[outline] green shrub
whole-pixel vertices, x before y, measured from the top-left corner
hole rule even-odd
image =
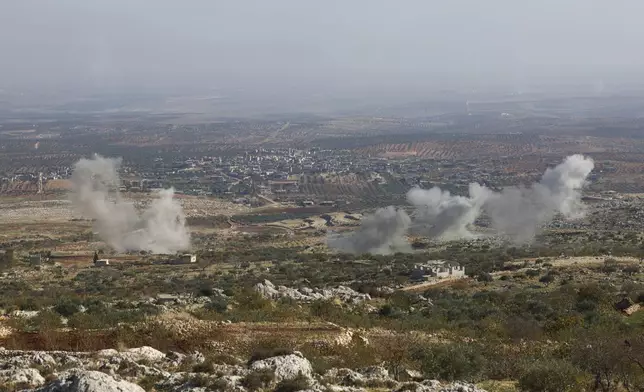
[[[562,392],[579,390],[578,379],[580,374],[579,370],[570,363],[562,360],[550,359],[552,360],[542,360],[534,363],[526,369],[519,379],[519,387],[521,391],[530,392]]]
[[[213,299],[212,300],[212,301],[204,306],[205,309],[213,311],[219,313],[224,313],[227,311],[228,307],[228,301],[226,298],[222,297],[217,297]]]
[[[73,315],[79,311],[79,304],[74,301],[67,299],[61,299],[54,307],[54,311],[55,311],[62,316],[67,318]]]
[[[421,369],[426,377],[451,381],[458,380],[476,381],[480,378],[484,365],[484,360],[476,346],[468,344],[453,343],[455,344],[433,345],[419,348],[413,355],[421,364]]]
[[[538,269],[529,269],[525,271],[526,276],[531,277],[535,277],[539,275],[540,274],[540,270]]]
[[[32,318],[27,320],[28,328],[32,330],[39,331],[50,331],[62,327],[62,323],[61,318],[59,314],[49,310],[41,311],[39,314]]]

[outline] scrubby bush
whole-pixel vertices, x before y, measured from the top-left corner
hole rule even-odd
[[[640,272],[640,268],[639,267],[635,265],[630,265],[632,266],[628,266],[623,269],[623,272],[630,275],[636,274]]]
[[[491,274],[489,273],[483,272],[485,273],[482,273],[477,276],[477,280],[480,282],[492,282],[493,280],[493,278]]]
[[[212,301],[204,306],[205,309],[219,313],[224,313],[227,311],[228,307],[229,304],[227,299],[223,297],[217,297],[213,299],[212,300]]]
[[[484,363],[484,359],[477,347],[471,344],[466,344],[452,343],[454,344],[432,345],[418,348],[412,356],[420,362],[422,370],[426,377],[451,381],[456,380],[478,381],[482,373]]]
[[[552,359],[548,360],[542,360],[534,363],[527,368],[524,373],[519,379],[519,387],[521,391],[530,392],[559,392],[576,391],[580,390],[581,385],[578,384],[578,379],[580,372],[571,363],[561,360]]]
[[[27,320],[28,328],[37,331],[42,331],[44,332],[53,330],[62,326],[62,322],[61,318],[59,314],[49,310],[44,310],[46,311],[42,311],[36,316]]]
[[[75,301],[68,299],[62,299],[54,306],[54,310],[59,314],[64,317],[69,317],[73,315],[79,311],[79,304]]]
[[[555,276],[553,274],[549,273],[547,273],[539,279],[539,282],[546,284],[548,284],[554,281],[555,280]]]
[[[539,275],[540,274],[540,270],[538,269],[529,269],[525,271],[526,276],[531,277],[535,277]]]

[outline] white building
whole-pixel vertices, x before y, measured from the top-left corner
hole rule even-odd
[[[464,267],[461,266],[455,263],[441,260],[433,260],[426,263],[415,265],[411,273],[412,280],[427,280],[431,278],[436,278],[440,279],[445,278],[461,278],[466,276]]]
[[[95,266],[105,266],[109,265],[109,260],[107,259],[99,259],[94,262]]]
[[[189,264],[196,263],[197,261],[197,256],[193,254],[184,254],[179,256],[174,260],[172,260],[171,264]]]

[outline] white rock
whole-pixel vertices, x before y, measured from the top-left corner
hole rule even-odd
[[[135,362],[143,360],[154,362],[163,360],[165,358],[165,354],[160,351],[148,346],[142,346],[144,347],[133,348],[119,354],[122,358],[131,360]]]
[[[59,380],[53,382],[41,388],[36,390],[36,392],[145,392],[145,390],[137,385],[126,381],[116,379],[104,373],[97,371],[88,371],[73,369],[60,375]]]
[[[358,388],[347,386],[329,385],[327,388],[328,392],[365,392],[366,390],[362,388]]]
[[[33,387],[38,387],[44,384],[45,380],[42,376],[37,369],[29,368],[23,368],[25,369],[20,369],[0,370],[0,380],[3,384],[6,383],[10,383],[27,385]]]
[[[197,351],[194,352],[188,355],[187,360],[188,360],[193,363],[198,364],[199,364],[203,363],[206,359],[206,358],[201,352]]]
[[[270,299],[275,299],[279,298],[280,293],[276,290],[272,282],[266,280],[262,283],[258,283],[254,288],[263,298]]]
[[[100,350],[95,354],[100,357],[111,357],[118,356],[119,354],[119,352],[117,350],[113,349],[103,349],[105,350]]]
[[[185,360],[186,356],[187,355],[178,352],[172,351],[170,351],[170,352],[166,354],[166,359],[171,362],[174,366],[178,366],[180,364]]]
[[[440,389],[426,385],[416,382],[407,382],[399,385],[394,391],[395,392],[437,392],[444,390]]]
[[[370,366],[365,368],[360,369],[359,372],[367,378],[372,379],[390,379],[389,373],[387,369],[381,366]]]
[[[441,382],[437,380],[425,380],[421,383],[424,385],[434,388],[438,388],[441,386]]]
[[[275,382],[279,382],[283,380],[288,380],[297,378],[301,374],[310,379],[312,376],[312,368],[310,362],[297,353],[294,354],[269,358],[253,362],[250,367],[250,371],[259,371],[269,369],[274,371],[275,377]]]
[[[11,313],[11,316],[15,317],[24,318],[32,318],[38,315],[39,311],[20,310],[16,310]]]
[[[332,384],[339,384],[345,386],[359,386],[364,385],[365,379],[363,375],[353,370],[344,368],[334,368],[329,370],[324,374],[323,379],[325,381]]]

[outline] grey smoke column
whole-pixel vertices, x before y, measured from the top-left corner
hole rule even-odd
[[[405,237],[411,222],[409,217],[405,211],[404,211],[391,206],[379,209],[372,215],[364,217],[358,230],[350,234],[346,235],[342,234],[328,237],[328,246],[343,252],[358,254],[364,253],[383,254],[389,254],[397,252],[409,252],[411,248]]]
[[[354,253],[388,253],[411,250],[405,236],[409,228],[416,234],[439,240],[454,240],[473,237],[469,228],[483,212],[489,217],[493,227],[501,234],[516,242],[527,242],[533,240],[538,230],[558,213],[569,219],[582,217],[586,209],[581,201],[581,190],[594,167],[593,159],[578,155],[571,155],[556,167],[547,169],[539,182],[526,187],[522,186],[514,186],[505,188],[499,193],[477,183],[471,183],[469,187],[469,197],[454,195],[435,187],[428,190],[413,188],[407,194],[407,201],[416,208],[411,219],[403,210],[397,210],[392,206],[377,210],[375,214],[364,218],[361,226],[354,234],[332,237],[328,241],[329,246],[342,251]]]
[[[426,237],[444,240],[451,240],[472,237],[467,225],[471,225],[480,214],[482,198],[477,196],[469,197],[451,195],[449,191],[443,191],[438,187],[434,187],[428,190],[413,187],[407,194],[407,199],[416,209],[413,215],[414,220],[413,227],[415,233]],[[480,185],[473,183],[470,187],[470,195],[479,195],[474,188],[478,189]]]
[[[75,164],[71,179],[72,187],[70,198],[74,206],[82,216],[95,220],[95,230],[106,243],[119,252],[144,250],[156,253],[172,253],[190,248],[190,238],[185,223],[185,216],[179,203],[173,199],[174,189],[162,190],[143,212],[139,212],[132,203],[123,199],[120,194],[119,189],[121,182],[117,171],[122,160],[102,157],[96,154],[93,159],[81,159]]]
[[[554,168],[546,170],[540,181],[528,187],[508,187],[497,193],[484,188],[480,188],[481,197],[485,198],[484,209],[491,221],[494,228],[517,242],[524,242],[532,240],[541,226],[551,220],[557,213],[561,213],[565,218],[577,218],[583,216],[585,210],[581,200],[581,190],[594,166],[592,159],[579,155],[573,155],[568,157],[560,164]]]

